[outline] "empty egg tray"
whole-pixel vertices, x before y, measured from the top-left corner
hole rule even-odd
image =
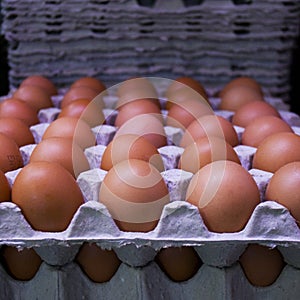
[[[112,110],[116,97],[108,94],[105,99],[107,106],[104,110],[108,124],[93,128],[97,141],[97,145],[86,149],[85,153],[92,169],[80,174],[77,180],[86,201],[78,210],[67,229],[62,232],[40,232],[32,229],[22,214],[21,210],[14,203],[6,202],[0,204],[0,244],[24,248],[34,248],[43,260],[41,267],[33,279],[24,282],[16,280],[9,276],[0,264],[1,299],[161,299],[243,299],[296,299],[300,294],[300,230],[295,221],[286,208],[272,201],[264,201],[264,192],[272,173],[250,168],[255,148],[242,145],[235,147],[242,164],[254,178],[260,190],[262,202],[256,207],[251,217],[243,230],[235,233],[214,233],[208,231],[196,207],[184,201],[186,189],[192,176],[191,173],[176,169],[177,163],[183,149],[177,146],[183,131],[177,128],[165,127],[169,145],[159,149],[165,165],[165,171],[161,173],[170,191],[171,202],[165,206],[158,224],[153,231],[145,233],[120,231],[114,222],[105,206],[98,201],[99,188],[106,172],[99,168],[102,154],[106,146],[113,137],[117,129],[112,125],[116,112]],[[267,287],[254,287],[247,280],[237,260],[250,243],[257,243],[272,248],[276,247],[281,252],[286,264],[280,275],[272,285]],[[122,262],[118,270],[110,281],[103,283],[93,283],[73,260],[83,242],[97,243],[102,249],[114,249]],[[154,260],[159,248],[189,246],[194,247],[203,263],[197,273],[187,281],[179,283],[171,281],[161,270]],[[40,140],[43,132],[60,111],[59,106],[62,95],[53,97],[54,108],[44,109],[39,112],[40,124],[31,127],[37,144]],[[274,105],[280,112],[282,118],[290,124],[296,133],[300,133],[300,117],[286,110],[285,104],[276,98],[266,97],[266,101]],[[36,145],[27,145],[20,148],[25,164],[28,163],[30,155]],[[217,111],[219,98],[210,98],[215,112],[230,120],[232,113],[227,111]],[[11,185],[20,169],[5,173]],[[240,138],[243,131],[242,127],[235,127]]]

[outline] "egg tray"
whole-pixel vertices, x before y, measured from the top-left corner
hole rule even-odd
[[[67,229],[62,232],[41,232],[33,230],[22,214],[21,210],[13,203],[0,203],[0,245],[9,245],[21,248],[34,248],[43,260],[42,265],[35,277],[26,283],[12,279],[0,265],[1,291],[6,298],[15,299],[45,298],[50,299],[92,299],[98,297],[109,299],[199,299],[199,295],[205,299],[239,299],[243,296],[258,299],[294,299],[300,294],[300,230],[295,221],[286,208],[274,201],[263,201],[265,188],[272,174],[261,170],[251,169],[251,161],[256,148],[240,145],[235,147],[242,164],[254,178],[260,190],[262,202],[256,207],[251,217],[243,230],[235,233],[216,233],[208,231],[196,207],[184,201],[186,189],[192,174],[175,168],[183,149],[171,144],[178,144],[182,132],[177,128],[165,127],[169,145],[159,149],[166,169],[162,174],[170,192],[170,203],[165,206],[157,226],[153,231],[146,233],[120,231],[114,222],[105,206],[98,201],[99,187],[107,171],[98,168],[104,149],[113,136],[115,129],[112,125],[116,113],[112,109],[117,98],[112,94],[105,97],[106,108],[104,110],[108,124],[96,129],[98,145],[86,149],[85,153],[91,166],[91,170],[81,173],[77,180],[86,201],[77,211]],[[264,288],[254,287],[248,282],[238,262],[240,256],[250,243],[256,243],[278,249],[287,264],[274,284]],[[117,272],[108,283],[95,283],[89,280],[74,261],[81,245],[86,242],[95,243],[103,249],[114,249],[122,263]],[[161,248],[187,246],[194,247],[203,264],[198,271],[190,280],[180,283],[173,282],[161,271],[155,261],[155,256]],[[39,117],[42,123],[30,127],[38,144],[45,129],[57,116],[62,95],[52,97],[56,107],[39,111]],[[280,111],[281,115],[293,128],[295,132],[300,132],[300,117],[283,109],[287,107],[279,98],[266,97],[266,101],[274,105]],[[233,112],[216,110],[221,99],[211,97],[210,100],[216,113],[230,120]],[[25,163],[29,161],[30,154],[36,145],[28,145],[20,148]],[[20,169],[5,173],[11,185]],[[240,139],[243,128],[235,126]],[[118,288],[113,288],[116,283]]]
[[[233,77],[240,75],[252,76],[271,90],[273,94],[286,98],[290,88],[288,80],[291,62],[291,55],[299,30],[300,4],[299,0],[289,1],[252,0],[250,4],[236,5],[230,0],[206,0],[200,5],[185,7],[184,2],[180,0],[165,1],[157,0],[154,7],[139,6],[137,0],[111,1],[87,1],[83,4],[78,0],[56,1],[40,1],[36,0],[18,1],[4,0],[2,12],[4,18],[3,33],[9,43],[9,59],[10,71],[9,76],[11,87],[17,86],[28,75],[42,73],[58,84],[67,85],[83,74],[98,77],[108,84],[115,84],[133,75],[140,76],[147,74],[161,77],[178,76],[185,74],[195,77],[208,86],[227,82]]]

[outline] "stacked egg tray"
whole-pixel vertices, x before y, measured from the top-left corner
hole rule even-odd
[[[117,112],[113,109],[117,99],[113,89],[109,89],[110,93],[104,97],[105,106],[106,123],[93,128],[98,144],[86,149],[85,153],[90,163],[90,170],[81,173],[77,179],[86,201],[77,211],[67,229],[62,232],[41,232],[33,230],[22,214],[21,210],[14,203],[4,202],[0,204],[0,245],[9,245],[21,248],[33,248],[43,260],[42,264],[35,277],[28,281],[18,281],[9,276],[0,264],[1,299],[154,299],[298,299],[300,292],[300,230],[295,221],[286,208],[272,201],[264,201],[264,192],[272,173],[251,168],[251,160],[256,148],[240,145],[235,147],[242,164],[254,178],[260,190],[262,202],[256,207],[251,217],[243,230],[235,233],[216,233],[208,231],[196,207],[184,201],[186,189],[193,174],[176,168],[179,157],[183,149],[177,146],[182,134],[181,128],[165,127],[168,140],[168,145],[159,149],[165,165],[165,171],[161,173],[169,189],[171,202],[164,207],[158,226],[153,231],[145,233],[120,231],[114,222],[105,206],[98,201],[99,189],[106,172],[99,168],[102,154],[106,146],[113,137],[116,129],[113,125]],[[286,264],[276,281],[268,287],[256,287],[250,284],[244,274],[238,260],[248,244],[260,244],[272,248],[276,247],[281,253]],[[110,281],[103,283],[92,282],[82,271],[74,260],[82,243],[95,243],[103,249],[114,249],[122,263]],[[192,278],[183,282],[174,282],[168,278],[155,261],[155,257],[159,250],[170,246],[174,247],[187,246],[194,247],[203,264]],[[38,111],[40,123],[31,127],[36,143],[40,141],[43,133],[60,111],[60,101],[64,95],[52,96],[54,107]],[[300,134],[300,116],[286,110],[285,104],[279,98],[268,97],[264,99],[277,108],[284,120],[290,124],[296,133]],[[220,99],[209,96],[214,112],[230,120],[232,112],[216,110]],[[20,147],[25,165],[28,163],[32,151],[36,144]],[[20,169],[5,173],[11,185]],[[242,131],[242,127],[235,127],[240,138]],[[165,99],[161,98],[161,103],[165,104]]]
[[[16,87],[26,77],[33,74],[44,74],[57,84],[68,85],[82,74],[98,77],[109,85],[118,83],[132,76],[146,76],[168,77],[173,74],[174,78],[183,74],[194,77],[208,87],[213,87],[215,83],[224,84],[234,77],[244,75],[253,77],[264,86],[268,87],[272,94],[286,100],[290,88],[289,79],[292,51],[299,32],[300,8],[300,0],[209,0],[199,1],[198,5],[186,5],[194,1],[173,0],[167,1],[161,0],[151,1],[155,4],[151,7],[142,5],[143,1],[131,0],[91,0],[87,1],[69,0],[26,0],[22,1],[12,0],[3,0],[2,14],[4,19],[2,31],[9,43],[8,53],[10,69],[9,79],[12,87]],[[111,77],[117,81],[111,82]]]

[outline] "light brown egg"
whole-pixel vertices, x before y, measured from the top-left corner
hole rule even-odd
[[[112,168],[116,164],[124,160],[133,159],[138,159],[143,160],[149,162],[157,168],[160,172],[164,171],[164,165],[161,157],[156,147],[153,145],[144,137],[131,134],[125,134],[117,137],[112,140],[107,146],[103,154],[101,162],[101,169],[108,170]]]
[[[232,121],[233,124],[238,126],[245,127],[256,119],[256,118],[264,116],[274,116],[280,118],[280,114],[279,113],[271,104],[261,101],[254,101],[244,105],[237,110],[233,116]]]
[[[22,121],[20,119],[14,118],[0,118],[0,132],[10,137],[16,142],[19,147],[30,144],[34,144],[35,142],[33,135],[27,124],[26,124]]]
[[[132,231],[145,232],[153,230],[156,226],[161,215],[164,206],[170,202],[168,189],[163,178],[158,170],[151,164],[145,161],[134,159],[130,159],[119,163],[113,166],[106,175],[100,187],[99,197],[99,201],[105,205],[121,231]]]
[[[300,161],[300,136],[293,133],[287,132],[279,132],[271,135],[263,140],[259,145],[255,154],[254,154],[252,166],[254,168],[274,173],[281,167],[288,163],[296,161]]]
[[[290,212],[295,219],[300,228],[300,161],[289,163],[283,166],[276,171],[272,177],[267,187],[265,194],[265,199],[275,201],[286,207]]]
[[[84,243],[81,247],[76,257],[76,261],[79,265],[84,273],[88,276],[88,278],[94,282],[101,283],[109,281],[114,275],[117,271],[121,263],[121,262],[113,250],[108,250],[102,249],[95,243],[90,244]]]
[[[11,188],[6,176],[5,177],[5,173],[0,169],[0,203],[3,202],[10,202],[11,200]]]
[[[88,147],[94,146],[96,142],[96,138],[91,129],[87,123],[80,119],[75,118],[71,117],[64,117],[57,119],[50,124],[45,131],[42,137],[42,140],[52,137],[59,137],[72,138],[74,143],[77,143],[80,147],[84,149]]]
[[[223,110],[236,111],[241,107],[247,103],[249,103],[255,101],[264,101],[264,98],[261,93],[254,89],[247,86],[234,86],[222,94],[221,101],[219,107],[220,110]]]
[[[215,161],[201,168],[192,178],[188,187],[186,195],[186,201],[198,207],[201,216],[209,231],[221,233],[226,232],[237,232],[242,230],[247,223],[255,208],[260,202],[260,197],[259,190],[253,178],[241,165],[231,161]]]
[[[219,94],[220,98],[221,97],[229,90],[234,87],[239,86],[246,86],[253,89],[257,91],[262,95],[263,95],[263,91],[261,86],[254,78],[247,76],[239,76],[229,81],[222,89]]]
[[[118,129],[115,135],[115,137],[125,134],[134,134],[139,136],[143,136],[145,138],[157,148],[167,145],[167,140],[166,135],[163,124],[160,121],[155,114],[141,114],[131,118],[127,121],[120,127]]]
[[[51,98],[47,91],[42,88],[38,86],[29,85],[25,85],[21,87],[20,87],[13,93],[13,97],[21,100],[25,102],[35,109],[37,112],[41,109],[52,107],[53,105]]]
[[[29,126],[31,126],[39,123],[38,115],[37,114],[36,110],[31,107],[30,105],[23,101],[18,99],[12,98],[10,98],[0,103],[0,118],[8,117],[11,118],[16,118],[21,120],[27,124]]]
[[[191,247],[184,246],[182,247],[174,247],[164,248],[159,251],[155,259],[157,263],[164,272],[172,281],[177,282],[181,282],[186,281],[192,278],[198,271],[202,263],[196,251]]]
[[[152,114],[156,116],[163,123],[163,119],[160,108],[152,101],[148,99],[140,99],[132,102],[127,103],[121,107],[121,108],[116,118],[115,122],[115,126],[118,127],[122,126],[125,122],[134,117],[141,114]]]
[[[100,80],[94,77],[93,77],[85,76],[87,77],[82,77],[73,82],[73,83],[70,88],[71,89],[75,87],[86,87],[90,88],[94,90],[99,94],[105,91],[106,89],[106,87],[104,83]]]
[[[90,169],[88,160],[87,159],[82,148],[77,145],[71,138],[53,137],[41,141],[35,148],[32,153],[30,157],[30,162],[45,161],[58,163],[71,173],[75,178],[82,172]]]
[[[70,88],[65,94],[60,104],[61,108],[63,108],[72,102],[72,101],[80,99],[87,99],[91,101],[99,95],[99,98],[101,98],[101,95],[95,90],[89,87],[83,86],[75,86],[77,87]]]
[[[248,280],[253,286],[264,287],[272,285],[277,279],[283,269],[285,265],[283,258],[280,252],[277,248],[269,248],[265,246],[257,244],[250,244],[239,259],[239,262]]]
[[[29,281],[35,276],[39,269],[42,261],[39,255],[31,248],[18,249],[18,248],[12,246],[8,246],[4,245],[1,249],[1,255],[3,259],[4,266],[6,270],[10,276],[17,280],[24,281]]]
[[[21,167],[23,167],[23,160],[18,146],[14,140],[6,135],[2,133],[0,133],[0,170],[1,170],[5,173],[9,171],[15,170]]]
[[[254,147],[258,147],[259,145],[264,139],[272,134],[280,132],[294,132],[291,128],[286,122],[279,118],[274,116],[264,116],[256,118],[248,124],[245,129],[242,135],[242,144]]]
[[[24,216],[33,229],[40,231],[58,232],[66,230],[78,208],[84,203],[83,195],[73,176],[63,167],[56,163],[43,161],[41,162],[33,162],[26,165],[18,174],[12,187],[12,202],[19,206]]]
[[[184,133],[180,142],[180,147],[186,147],[193,142],[198,139],[202,137],[208,137],[215,136],[226,140],[231,146],[235,147],[239,143],[237,134],[232,124],[224,118],[220,116],[214,115],[207,115],[199,118],[192,122],[188,127]]]
[[[45,76],[37,75],[31,75],[26,78],[21,82],[20,87],[27,85],[31,85],[38,86],[42,88],[47,91],[50,96],[57,95],[57,89],[53,82],[46,77]]]
[[[218,137],[211,136],[209,137],[205,137],[198,139],[193,143],[187,146],[181,156],[178,164],[178,168],[179,168],[192,173],[196,173],[199,169],[212,162],[212,161],[225,160],[230,160],[240,164],[240,161],[237,154],[234,150],[232,146],[223,139]]]
[[[94,127],[105,123],[105,118],[102,109],[102,104],[98,105],[96,101],[91,101],[87,99],[79,99],[73,101],[60,110],[62,111],[58,114],[58,118],[65,117],[70,117],[79,118],[85,121],[90,127]]]
[[[140,99],[150,99],[159,106],[158,97],[157,91],[149,79],[141,77],[136,77],[138,78],[132,78],[121,83],[117,86],[117,95],[119,98],[117,103],[116,108],[119,109],[124,105],[133,101]]]

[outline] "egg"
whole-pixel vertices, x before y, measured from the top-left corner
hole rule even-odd
[[[262,87],[254,78],[247,76],[239,76],[229,81],[222,89],[219,94],[220,98],[221,97],[229,90],[237,86],[245,86],[253,89],[260,93],[262,95],[264,94],[262,88]]]
[[[156,116],[155,114],[140,114],[133,117],[127,121],[120,127],[118,129],[115,135],[115,137],[126,134],[134,134],[140,136],[142,136],[148,140],[152,144],[157,148],[162,147],[167,145],[167,139],[163,124],[161,122]]]
[[[96,138],[88,124],[82,120],[72,117],[63,117],[58,119],[57,119],[50,124],[45,131],[42,137],[42,140],[52,137],[59,137],[72,138],[74,143],[76,143],[84,149],[88,147],[94,146],[96,142]]]
[[[2,133],[0,133],[0,168],[4,173],[15,170],[23,166],[23,160],[18,146],[14,140],[6,135]]]
[[[47,92],[50,96],[57,95],[58,92],[56,87],[53,82],[46,77],[41,75],[32,75],[27,77],[21,82],[20,87],[27,85],[39,86],[40,87],[47,91]]]
[[[99,98],[102,99],[101,95],[95,90],[89,87],[83,86],[75,86],[77,87],[70,88],[64,95],[62,100],[60,104],[60,107],[63,108],[73,101],[75,100],[82,99],[87,99],[91,101],[99,95],[98,99]]]
[[[10,202],[11,200],[11,188],[7,178],[5,175],[5,173],[0,169],[0,203],[3,202]]]
[[[30,144],[34,144],[35,142],[33,135],[27,124],[26,124],[22,121],[20,119],[14,118],[0,118],[0,132],[10,137],[16,142],[19,147]]]
[[[181,247],[174,247],[164,248],[160,250],[156,256],[155,260],[160,267],[164,272],[172,281],[177,282],[181,282],[186,281],[192,278],[198,271],[202,263],[197,253],[193,247],[183,246]]]
[[[104,204],[107,208],[118,227],[123,231],[130,231],[147,232],[153,230],[156,226],[160,218],[164,206],[170,202],[168,189],[164,180],[159,171],[151,164],[145,161],[134,159],[130,159],[121,162],[113,166],[106,175],[100,187],[99,196],[99,201]]]
[[[39,123],[39,121],[37,113],[35,109],[25,102],[21,100],[13,98],[10,98],[0,103],[0,118],[8,117],[11,118],[16,118],[21,120],[29,126],[31,126]]]
[[[102,104],[98,105],[97,101],[91,101],[87,99],[79,99],[73,101],[67,105],[63,108],[61,110],[58,116],[58,118],[65,117],[70,117],[79,118],[85,121],[90,127],[94,127],[102,124],[105,123],[105,118],[102,109]]]
[[[264,101],[264,98],[260,92],[255,89],[252,88],[247,86],[234,86],[222,94],[220,103],[219,108],[221,110],[237,111],[239,108],[248,103],[255,101]]]
[[[77,145],[71,138],[53,137],[41,141],[34,149],[30,157],[30,162],[45,161],[58,163],[71,173],[76,179],[81,172],[82,172],[90,169],[88,160],[87,159],[82,148]]]
[[[127,103],[123,105],[118,114],[115,121],[115,126],[118,127],[122,126],[124,123],[133,117],[142,114],[150,114],[155,115],[162,123],[163,121],[161,111],[156,104],[151,101],[147,99],[140,99],[133,102]]]
[[[121,263],[121,262],[113,250],[102,249],[95,243],[84,243],[81,247],[75,259],[83,271],[88,277],[92,281],[97,283],[101,283],[109,281],[114,275],[117,271]]]
[[[260,287],[264,287],[272,285],[277,279],[281,273],[285,265],[283,258],[280,252],[277,248],[269,248],[269,247],[257,244],[250,244],[241,256],[239,262],[242,268],[245,275],[250,283],[254,286]]]
[[[242,144],[254,147],[258,147],[259,145],[264,139],[272,134],[280,132],[294,132],[291,128],[286,122],[279,118],[274,116],[263,116],[257,118],[249,123],[242,134]]]
[[[218,137],[211,136],[209,137],[205,137],[195,140],[195,142],[187,146],[181,156],[178,164],[178,168],[179,168],[192,173],[196,173],[199,169],[212,162],[212,161],[225,160],[230,160],[240,164],[240,161],[237,154],[234,150],[232,146],[223,139]]]
[[[57,163],[42,161],[40,162],[32,162],[23,167],[16,177],[12,189],[12,202],[19,206],[24,216],[33,229],[39,231],[58,232],[66,230],[79,207],[84,203],[84,199],[80,189],[72,175],[63,167]]]
[[[106,89],[106,87],[104,83],[100,80],[94,77],[86,76],[87,77],[82,77],[74,81],[70,87],[70,89],[74,88],[75,87],[86,87],[90,88],[94,90],[99,94],[105,91]]]
[[[198,207],[201,216],[209,231],[220,233],[229,232],[237,232],[242,230],[247,223],[255,208],[260,202],[260,195],[259,190],[253,178],[241,165],[231,161],[224,161],[216,161],[206,165],[194,174],[188,186],[186,194],[186,201]]]
[[[275,201],[284,206],[289,210],[291,214],[295,219],[300,228],[300,162],[298,161],[296,162],[292,162],[285,165],[280,168],[275,172],[267,186],[265,194],[265,200]]]
[[[158,100],[158,95],[156,90],[152,83],[149,79],[141,77],[132,78],[122,82],[116,86],[118,99],[117,103],[116,108],[119,109],[125,104],[139,99],[148,99],[152,101],[157,105],[160,106]]]
[[[37,111],[41,109],[52,107],[53,105],[51,98],[47,91],[42,88],[38,86],[29,85],[25,85],[23,86],[18,88],[13,94],[13,98],[16,98],[21,100],[25,102],[35,109]]]
[[[233,116],[232,121],[233,124],[242,127],[246,127],[249,123],[253,122],[256,118],[264,116],[274,116],[280,118],[280,114],[279,113],[271,104],[261,101],[254,101],[244,105],[238,109],[237,110]]]
[[[116,164],[124,160],[132,159],[136,159],[143,160],[149,162],[159,170],[160,172],[164,171],[164,166],[162,158],[158,151],[156,147],[150,143],[147,139],[141,136],[130,134],[125,134],[117,137],[112,140],[107,146],[103,154],[100,167],[105,170],[109,170]]]
[[[29,248],[19,249],[13,246],[8,246],[4,245],[1,249],[1,254],[3,263],[6,270],[10,276],[17,280],[24,281],[29,281],[35,276],[39,269],[42,261],[38,254],[33,250],[35,249]]]
[[[215,136],[226,140],[231,146],[235,147],[239,143],[237,134],[232,124],[224,118],[220,116],[214,115],[205,115],[193,121],[188,127],[184,133],[180,142],[180,146],[185,148],[196,140],[202,137],[208,137]]]
[[[266,138],[259,144],[256,152],[253,157],[252,168],[254,168],[274,173],[281,167],[288,163],[296,161],[300,161],[300,136],[290,132],[281,132],[270,135]]]

